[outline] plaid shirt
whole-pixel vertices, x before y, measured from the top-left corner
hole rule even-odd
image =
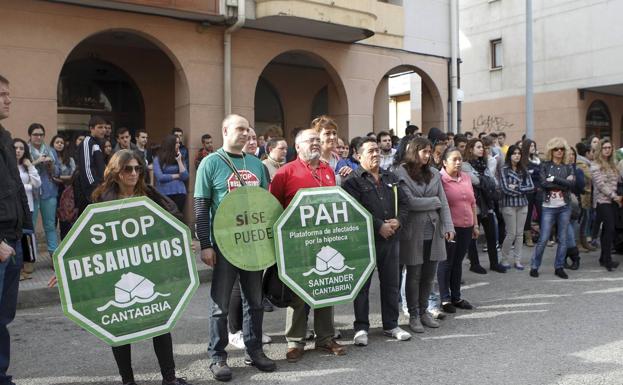
[[[501,203],[503,207],[519,207],[528,205],[526,194],[532,192],[534,189],[534,185],[530,176],[527,172],[523,174],[517,173],[511,167],[504,165],[500,174],[500,182],[503,193],[503,197]],[[514,184],[514,188],[509,187]]]

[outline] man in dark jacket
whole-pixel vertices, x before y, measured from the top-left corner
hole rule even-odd
[[[399,241],[398,233],[401,223],[406,222],[408,211],[406,198],[398,187],[398,178],[392,173],[380,168],[380,151],[376,140],[368,137],[358,143],[356,150],[360,158],[360,167],[352,173],[341,186],[370,212],[373,218],[373,226],[375,233],[375,245],[381,295],[381,309],[384,334],[401,341],[409,340],[412,335],[398,326],[399,308],[399,255],[398,251]],[[369,316],[369,289],[372,277],[370,277],[354,301],[355,320],[354,325],[355,334],[354,339],[354,344],[360,346],[366,346],[368,342]]]
[[[104,171],[106,166],[102,149],[102,145],[106,132],[106,122],[103,118],[96,116],[92,116],[88,123],[90,135],[85,137],[78,149],[78,155],[77,166],[78,176],[74,183],[74,192],[76,208],[82,213],[88,204],[91,203],[91,194],[103,179]]]
[[[15,317],[19,282],[19,276],[23,260],[21,245],[22,229],[32,229],[32,220],[24,188],[18,171],[13,141],[9,132],[0,124],[0,179],[3,183],[3,187],[0,193],[0,385],[15,385],[7,374],[10,361],[10,338],[7,326]],[[11,102],[8,80],[0,75],[0,120],[6,119],[9,115],[9,107]]]

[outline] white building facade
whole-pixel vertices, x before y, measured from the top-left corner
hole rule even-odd
[[[621,145],[623,124],[623,26],[618,18],[623,12],[623,0],[533,0],[534,99],[535,139],[542,144],[553,136],[563,136],[572,145],[593,134],[610,137],[617,145]],[[509,142],[518,140],[525,131],[525,83],[526,71],[525,50],[526,6],[524,0],[460,0],[460,24],[461,88],[466,96],[462,105],[462,131],[482,132],[505,131]]]

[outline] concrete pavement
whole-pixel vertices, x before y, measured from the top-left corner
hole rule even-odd
[[[461,311],[446,318],[439,329],[429,329],[406,342],[393,341],[382,335],[377,277],[371,293],[371,330],[369,347],[352,347],[352,305],[342,305],[335,309],[336,326],[345,334],[342,342],[350,345],[347,356],[335,357],[308,350],[300,363],[290,364],[284,360],[286,345],[283,335],[285,311],[280,309],[265,315],[264,329],[274,339],[265,349],[269,357],[278,360],[279,370],[274,373],[262,373],[243,364],[243,351],[231,349],[229,362],[234,371],[234,384],[429,384],[623,384],[623,333],[620,325],[623,318],[623,271],[608,272],[598,266],[597,253],[583,254],[581,270],[569,273],[570,280],[561,280],[553,275],[553,248],[547,248],[540,279],[530,278],[527,271],[513,270],[506,274],[492,273],[477,276],[464,267],[464,297],[478,308],[473,311]],[[120,383],[110,348],[64,317],[59,306],[55,304],[19,310],[15,321],[10,327],[13,339],[11,372],[19,385],[94,384],[111,385]],[[178,375],[187,377],[194,385],[215,383],[209,372],[207,353],[207,300],[209,285],[204,283],[200,288],[173,333]],[[150,342],[133,344],[133,361],[138,384],[160,384],[159,370]],[[406,327],[407,318],[401,314],[400,323]],[[525,248],[526,254],[533,248]]]

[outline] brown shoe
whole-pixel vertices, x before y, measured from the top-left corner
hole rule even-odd
[[[341,355],[345,355],[346,353],[346,347],[342,345],[339,344],[333,340],[330,340],[330,342],[324,345],[316,345],[316,350],[320,350],[340,356]]]
[[[286,360],[291,363],[293,363],[298,362],[302,357],[305,349],[293,347],[295,348],[288,348],[286,355]]]

